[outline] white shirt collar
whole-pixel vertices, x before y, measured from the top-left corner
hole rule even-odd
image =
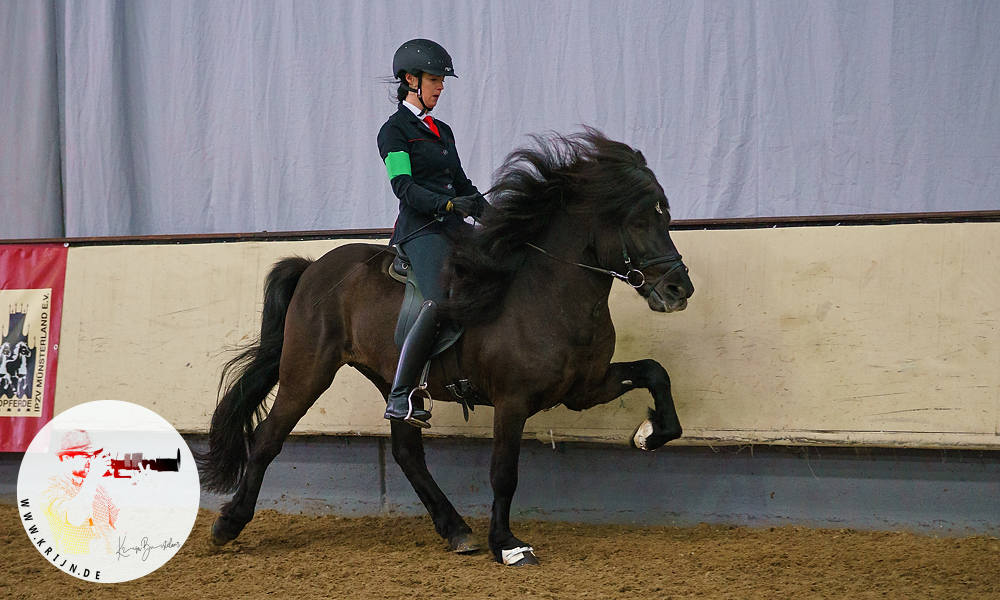
[[[402,103],[419,119],[422,121],[424,116],[428,116],[426,114],[422,116],[420,114],[423,110],[404,100]]]

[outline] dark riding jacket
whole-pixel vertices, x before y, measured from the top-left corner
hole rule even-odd
[[[455,197],[479,193],[464,172],[456,148],[453,132],[447,124],[439,120],[433,120],[440,133],[440,138],[409,109],[400,103],[398,110],[386,121],[379,132],[377,140],[380,155],[386,166],[393,192],[400,201],[400,212],[389,244],[394,244],[412,234],[416,237],[433,233],[450,235],[465,227],[472,227],[455,214],[446,210],[447,202]]]

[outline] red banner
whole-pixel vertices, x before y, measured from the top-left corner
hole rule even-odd
[[[0,245],[0,452],[24,452],[36,433],[52,418],[56,385],[56,370],[68,248],[64,244]]]

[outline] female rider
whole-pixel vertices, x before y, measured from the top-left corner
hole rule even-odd
[[[386,419],[399,419],[418,427],[429,428],[430,413],[412,402],[410,396],[425,363],[437,332],[436,307],[445,297],[441,276],[455,234],[465,227],[472,227],[463,220],[468,216],[479,217],[486,206],[486,201],[463,171],[456,149],[454,135],[448,125],[429,116],[444,89],[444,78],[455,74],[450,56],[442,46],[427,39],[415,39],[402,44],[393,57],[393,73],[400,82],[397,95],[398,109],[380,129],[377,140],[381,158],[385,164],[393,191],[400,202],[400,210],[390,242],[408,258],[425,302],[403,345],[385,415]]]

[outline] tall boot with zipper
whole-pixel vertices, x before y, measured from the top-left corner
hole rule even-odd
[[[432,348],[437,334],[436,302],[427,299],[421,306],[418,315],[404,341],[391,393],[388,399],[384,418],[402,420],[413,426],[421,428],[429,428],[430,412],[424,409],[422,396],[413,392]]]

